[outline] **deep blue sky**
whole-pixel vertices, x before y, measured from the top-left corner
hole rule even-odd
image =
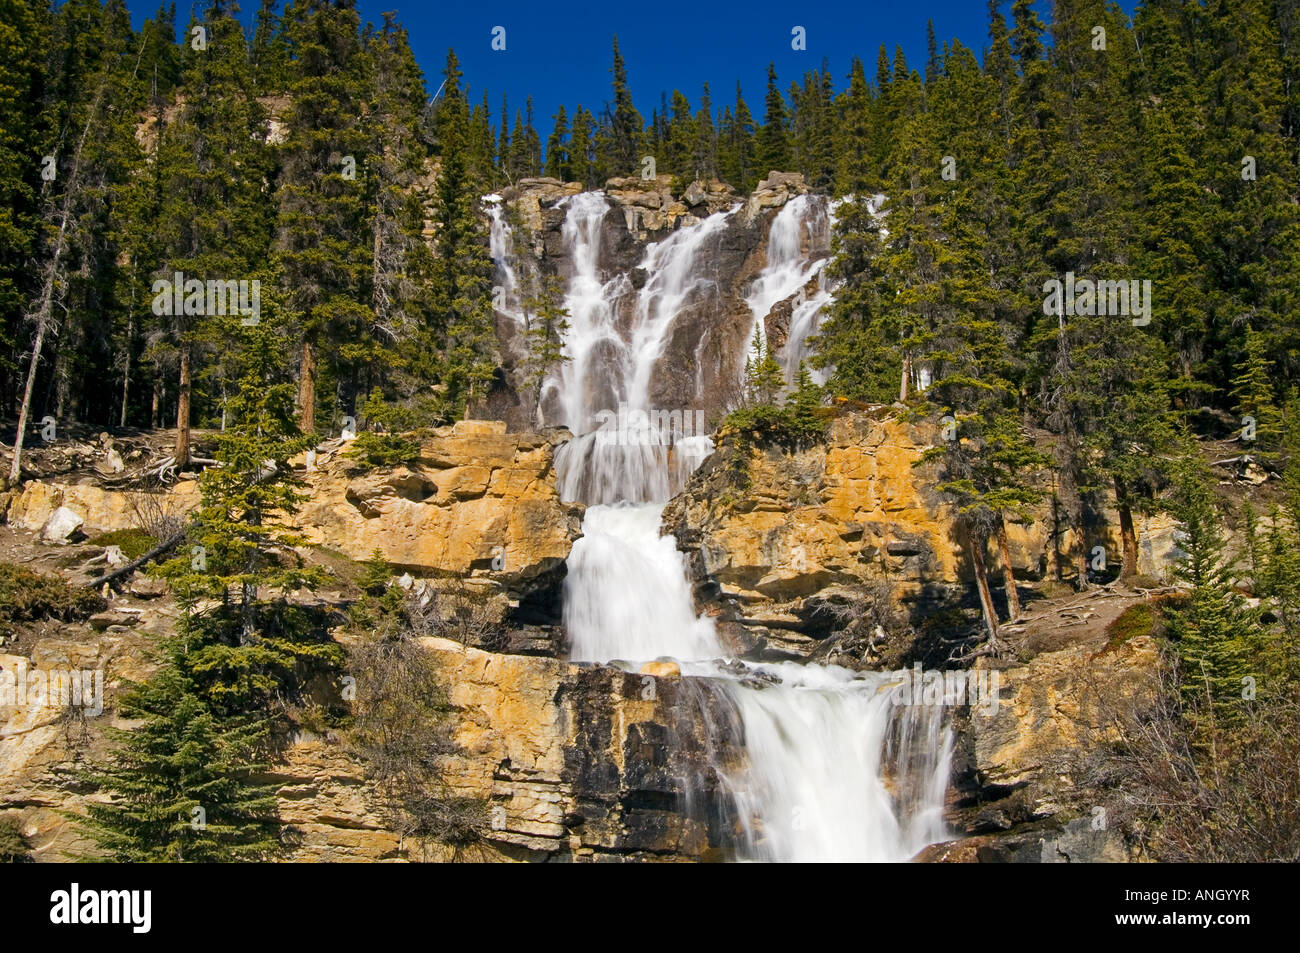
[[[459,0],[425,3],[396,0],[357,0],[363,21],[381,22],[381,11],[396,10],[423,70],[430,96],[438,89],[447,47],[455,47],[475,103],[487,89],[494,123],[498,121],[502,93],[508,97],[511,117],[529,94],[535,98],[535,125],[545,142],[557,106],[562,102],[570,114],[579,101],[596,114],[610,97],[611,39],[617,33],[637,107],[648,121],[663,92],[680,89],[697,107],[702,84],[708,81],[716,108],[733,101],[738,80],[751,111],[761,120],[768,61],[775,63],[781,89],[827,60],[838,89],[844,88],[852,56],[861,56],[872,79],[879,45],[901,46],[910,66],[922,69],[926,55],[926,21],[932,18],[940,45],[956,37],[981,56],[987,36],[986,0],[783,2],[776,0],[608,0],[602,3]],[[136,27],[157,8],[157,0],[127,0]],[[807,51],[791,50],[791,29],[798,24],[806,29]],[[506,51],[491,50],[493,27],[506,28]],[[242,19],[251,22],[259,0],[244,0]],[[177,4],[179,25],[183,28],[189,8],[183,1]],[[1046,19],[1050,0],[1040,0],[1041,15]],[[1122,7],[1131,13],[1135,0],[1123,0]],[[1004,13],[1009,16],[1010,0],[1003,0]],[[195,9],[201,11],[207,2],[196,0]]]

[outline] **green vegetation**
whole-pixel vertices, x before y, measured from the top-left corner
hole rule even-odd
[[[0,637],[9,637],[15,632],[15,623],[47,619],[66,621],[82,620],[105,606],[99,593],[71,585],[62,578],[35,572],[23,566],[0,562]]]
[[[13,818],[5,817],[0,819],[0,863],[19,863],[28,861],[30,858],[28,845],[17,822]]]
[[[321,581],[320,571],[299,565],[290,548],[298,541],[281,526],[301,498],[288,460],[311,444],[294,420],[293,390],[278,342],[285,329],[274,310],[260,324],[241,330],[238,355],[243,374],[230,401],[231,425],[216,438],[218,466],[205,470],[200,479],[201,502],[190,520],[182,553],[161,567],[182,608],[176,635],[162,644],[159,673],[126,694],[123,712],[144,721],[139,729],[112,732],[113,746],[106,760],[85,769],[85,781],[112,799],[92,806],[84,828],[106,858],[121,861],[261,860],[277,851],[283,835],[275,815],[274,788],[255,777],[271,757],[277,729],[285,730],[285,703],[298,701],[307,680],[337,671],[343,652],[308,613],[285,602],[285,592]]]
[[[136,559],[153,549],[161,541],[144,529],[130,528],[101,534],[88,541],[91,545],[101,547],[118,546],[128,560]]]
[[[741,406],[727,415],[723,422],[723,429],[731,431],[729,466],[738,488],[748,488],[748,460],[755,448],[778,447],[788,452],[813,446],[824,438],[828,423],[827,413],[822,406],[823,393],[804,364],[800,364],[793,389],[782,398],[783,384],[781,369],[767,347],[760,330],[756,328],[745,368],[744,399]]]
[[[411,462],[418,458],[420,451],[420,444],[399,434],[378,433],[366,431],[358,434],[346,453],[347,457],[368,468],[388,467]]]
[[[134,730],[107,729],[113,747],[111,757],[83,771],[82,780],[113,797],[108,803],[90,802],[87,819],[78,820],[102,853],[92,858],[121,863],[263,861],[279,852],[281,845],[273,783],[255,781],[254,774],[265,767],[269,726],[267,720],[245,715],[219,714],[204,700],[197,655],[188,651],[186,637],[168,641],[161,671],[144,684],[132,687],[121,701],[123,715],[143,720]]]

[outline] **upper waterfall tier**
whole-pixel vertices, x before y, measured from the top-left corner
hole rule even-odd
[[[668,180],[616,180],[607,191],[578,192],[553,180],[530,180],[491,198],[492,254],[497,266],[497,323],[510,380],[521,393],[527,294],[539,275],[554,274],[561,278],[569,327],[564,348],[567,359],[542,386],[540,418],[548,425],[565,425],[579,435],[601,428],[602,415],[618,415],[621,408],[702,418],[710,429],[738,402],[745,361],[757,320],[768,338],[782,346],[790,339],[789,364],[795,368],[831,294],[820,274],[829,255],[833,214],[829,199],[808,193],[799,176],[775,175],[742,203],[721,185],[694,185],[675,198]],[[528,395],[513,408],[498,408],[525,427],[537,418]]]
[[[607,191],[578,192],[553,180],[532,180],[490,201],[491,251],[497,266],[498,327],[512,380],[520,381],[528,323],[527,297],[541,275],[556,274],[562,281],[568,328],[564,336],[565,361],[554,368],[541,386],[538,406],[526,406],[532,395],[519,399],[518,424],[565,425],[579,437],[556,459],[565,496],[587,502],[662,502],[677,491],[710,449],[706,436],[739,401],[745,361],[756,324],[783,356],[792,378],[831,294],[822,274],[829,253],[834,208],[826,197],[809,194],[798,176],[775,175],[743,203],[722,187],[693,185],[679,200],[669,192],[669,180],[616,180]]]

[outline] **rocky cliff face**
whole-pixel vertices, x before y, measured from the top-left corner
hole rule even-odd
[[[717,854],[731,844],[712,766],[737,740],[707,727],[727,723],[716,699],[677,676],[631,673],[543,658],[489,653],[440,639],[428,639],[460,714],[456,740],[463,751],[445,763],[446,782],[457,792],[489,801],[491,824],[479,842],[456,850],[402,838],[389,824],[375,789],[340,735],[301,730],[289,739],[268,778],[278,785],[280,818],[294,829],[294,846],[285,859],[300,861],[505,860],[688,860]],[[102,669],[106,672],[103,713],[79,718],[58,707],[0,706],[0,815],[16,821],[37,861],[64,861],[90,848],[66,815],[82,811],[88,795],[75,776],[78,764],[105,756],[105,727],[131,728],[116,712],[116,700],[126,680],[141,680],[149,674],[148,645],[174,623],[174,611],[152,606],[142,628],[98,634],[89,631],[37,640],[29,655],[0,655],[4,670]]]
[[[350,462],[338,442],[322,448],[305,478],[311,496],[295,520],[317,549],[364,560],[376,549],[417,576],[450,570],[492,593],[496,620],[511,636],[493,651],[430,638],[459,713],[458,754],[447,762],[451,785],[490,804],[493,825],[479,844],[456,852],[407,841],[389,827],[374,791],[341,736],[302,729],[289,741],[275,770],[282,817],[300,832],[295,859],[385,860],[468,858],[530,860],[665,860],[727,858],[735,847],[734,807],[720,791],[717,771],[739,772],[745,764],[744,739],[729,704],[700,679],[679,677],[672,665],[639,672],[565,662],[556,599],[582,510],[558,499],[552,459],[566,432],[509,434],[501,423],[468,422],[426,436],[417,459],[404,466],[369,471]],[[665,511],[664,525],[690,559],[700,609],[711,614],[740,654],[766,658],[818,657],[833,642],[841,607],[860,603],[880,583],[909,620],[920,625],[969,591],[967,557],[927,466],[913,466],[936,436],[927,425],[908,423],[885,409],[835,419],[825,446],[792,454],[757,450],[748,461],[750,487],[742,493],[731,482],[727,440]],[[1099,798],[1089,779],[1091,753],[1105,745],[1116,713],[1138,710],[1152,698],[1155,648],[1148,638],[1112,645],[1103,627],[1130,601],[1101,592],[1094,600],[1043,609],[1031,601],[1015,659],[1000,666],[1001,692],[997,710],[960,709],[947,818],[957,841],[927,850],[929,860],[1128,859],[1124,845],[1089,821]],[[0,709],[0,812],[19,819],[39,859],[56,860],[83,847],[63,815],[87,797],[74,780],[74,762],[102,751],[102,726],[121,723],[113,702],[123,681],[149,673],[148,646],[175,625],[175,607],[147,580],[128,587],[94,626],[61,626],[22,640],[0,666],[104,668],[105,714],[70,723],[61,710]],[[57,552],[38,537],[59,510],[73,511],[89,532],[134,526],[139,501],[89,481],[28,484],[10,506],[8,532],[23,546]],[[1041,577],[1052,541],[1047,513],[1014,529],[1012,551],[1017,575],[1029,583]],[[843,661],[885,668],[925,658],[923,645],[892,643],[888,631],[882,644]],[[167,505],[180,512],[197,498],[194,484],[181,484]],[[1165,551],[1160,533],[1151,533],[1144,571],[1159,571],[1150,554]]]
[[[689,559],[700,605],[714,616],[738,653],[758,658],[808,657],[843,623],[835,610],[885,587],[892,607],[917,627],[946,606],[970,603],[973,574],[966,540],[955,523],[951,506],[934,488],[939,480],[934,466],[920,463],[923,453],[940,439],[934,423],[904,421],[894,408],[843,414],[831,423],[825,444],[792,454],[773,447],[744,452],[745,488],[737,485],[734,441],[724,436],[720,447],[664,511],[664,533],[672,533]],[[1021,521],[1008,522],[1009,550],[1017,580],[1043,580],[1059,552],[1068,553],[1077,542],[1070,530],[1056,526],[1046,504]],[[1142,543],[1138,570],[1157,579],[1167,574],[1173,549],[1172,523],[1161,517],[1139,520]],[[882,644],[874,659],[903,665],[923,656],[924,646]],[[1110,512],[1108,522],[1097,528],[1098,539],[1118,553],[1118,517]]]

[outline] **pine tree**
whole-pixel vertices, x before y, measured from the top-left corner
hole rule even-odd
[[[120,863],[260,861],[281,852],[280,826],[276,813],[276,784],[253,780],[266,766],[267,726],[265,720],[243,716],[218,716],[204,700],[194,681],[193,661],[183,636],[164,644],[165,663],[148,681],[129,690],[122,701],[122,714],[142,722],[132,730],[108,728],[112,746],[104,761],[84,771],[83,780],[112,800],[89,802],[81,827],[109,860]]]
[[[1236,401],[1236,409],[1243,419],[1248,416],[1254,420],[1254,445],[1266,455],[1279,448],[1282,430],[1282,415],[1274,395],[1276,373],[1268,358],[1265,334],[1253,329],[1247,329],[1246,336],[1245,356],[1237,368],[1237,374],[1231,394]]]
[[[873,101],[866,80],[862,61],[855,57],[850,71],[848,88],[840,97],[836,147],[837,159],[836,187],[839,194],[849,196],[862,196],[871,191],[876,183],[876,173],[871,155]]]
[[[568,118],[562,103],[558,108],[553,129],[546,145],[545,168],[545,175],[565,182],[570,179],[571,169],[566,140],[568,133]]]
[[[17,363],[9,356],[17,352],[17,328],[28,291],[25,268],[33,251],[40,178],[36,146],[43,138],[39,107],[42,85],[40,54],[49,25],[39,13],[39,7],[25,0],[6,0],[0,7],[0,23],[7,25],[0,33],[0,113],[6,117],[0,132],[0,342],[4,356],[0,358],[0,371],[6,379],[17,371]]]
[[[706,82],[703,86],[700,106],[694,117],[694,138],[692,150],[692,174],[695,179],[704,180],[715,179],[718,174],[718,152],[717,133],[712,117],[712,105],[709,86]]]
[[[432,253],[423,239],[424,213],[421,185],[429,150],[417,131],[425,102],[424,83],[405,33],[391,13],[386,13],[380,31],[368,42],[372,87],[365,125],[371,158],[363,188],[370,202],[371,262],[370,287],[372,316],[368,335],[359,338],[351,355],[357,368],[354,394],[368,393],[398,377],[403,398],[428,386],[429,381],[404,373],[403,350],[419,339],[419,330],[428,323],[427,296],[423,281],[432,269]],[[491,160],[481,153],[472,158],[477,165]]]
[[[757,168],[754,156],[754,123],[752,115],[741,94],[741,87],[737,82],[735,108],[724,120],[721,140],[723,144],[719,159],[719,171],[724,180],[740,191],[749,191],[757,181]]]
[[[286,10],[285,33],[293,63],[289,83],[290,107],[284,120],[289,134],[280,149],[282,171],[276,195],[276,259],[291,295],[291,307],[299,322],[298,408],[303,432],[316,431],[318,390],[327,381],[341,391],[342,407],[330,406],[328,416],[353,409],[358,389],[355,348],[366,341],[372,316],[368,306],[372,296],[368,285],[373,266],[364,182],[367,140],[361,118],[368,84],[358,32],[358,13],[351,5],[336,5],[320,0],[305,0]],[[346,158],[355,161],[355,172],[349,178]]]
[[[779,397],[784,386],[784,376],[780,365],[771,353],[760,328],[756,326],[744,372],[744,392],[747,405],[752,407],[773,408],[777,406]]]
[[[1172,508],[1182,530],[1179,547],[1182,552],[1175,574],[1189,593],[1189,602],[1172,614],[1167,633],[1179,652],[1183,699],[1192,715],[1230,722],[1242,715],[1243,678],[1250,674],[1258,622],[1255,615],[1235,589],[1235,567],[1228,555],[1219,512],[1221,505],[1213,490],[1214,482],[1194,452],[1180,458],[1176,472]],[[1199,733],[1207,726],[1193,723],[1192,729]]]
[[[250,58],[251,65],[258,90],[264,93],[274,93],[283,90],[288,78],[289,67],[287,47],[279,19],[276,13],[277,0],[261,0],[256,18]]]
[[[790,168],[790,154],[786,127],[787,111],[785,102],[777,85],[777,78],[774,64],[770,63],[767,72],[767,89],[765,97],[765,112],[763,124],[758,130],[755,141],[755,160],[757,173],[764,178],[772,171],[784,171]]]
[[[488,237],[479,205],[483,188],[469,167],[464,146],[468,134],[469,116],[460,81],[461,75],[455,52],[449,50],[444,71],[445,81],[435,120],[440,164],[429,216],[433,224],[436,255],[430,274],[429,297],[430,322],[413,358],[419,371],[438,384],[442,419],[468,415],[475,401],[484,398],[499,366],[491,296],[494,267],[489,255]]]
[[[569,177],[574,181],[581,183],[586,187],[592,186],[595,181],[593,163],[592,137],[594,118],[588,110],[579,105],[575,112],[568,148],[568,159],[570,166]]]
[[[188,280],[246,281],[267,258],[271,224],[266,183],[272,171],[261,137],[267,119],[258,99],[242,28],[222,3],[215,3],[207,12],[208,50],[190,57],[179,86],[185,106],[160,135],[157,159],[161,204],[157,213],[159,253],[154,277],[167,280],[179,271]],[[158,325],[178,366],[176,436],[172,455],[178,468],[189,464],[190,431],[195,408],[195,382],[207,374],[221,382],[235,372],[221,360],[209,366],[208,357],[228,354],[223,345],[237,316],[204,314],[206,308],[192,309],[187,298],[183,314],[174,314],[169,295],[158,299],[165,307]]]
[[[569,328],[567,320],[568,309],[564,307],[563,283],[557,275],[547,275],[540,279],[537,291],[523,303],[529,315],[524,337],[526,353],[522,366],[524,391],[531,401],[531,412],[535,425],[540,429],[543,423],[542,409],[543,387],[547,379],[557,372],[561,364],[570,359],[564,352],[564,340]]]
[[[613,108],[606,148],[604,152],[604,171],[610,176],[632,175],[639,167],[639,155],[643,122],[642,118],[635,108],[629,87],[625,62],[619,50],[617,35],[613,40],[613,60],[612,71]]]
[[[200,692],[218,715],[246,713],[263,707],[281,694],[291,694],[301,665],[336,665],[341,658],[337,646],[310,636],[283,601],[270,598],[270,590],[288,591],[318,585],[327,578],[318,568],[282,564],[277,549],[301,542],[285,524],[304,497],[288,460],[314,443],[298,429],[293,406],[294,388],[283,365],[285,320],[278,302],[270,302],[269,313],[258,325],[241,329],[240,348],[243,374],[230,401],[230,426],[215,438],[217,466],[206,469],[199,478],[201,500],[186,531],[190,550],[162,566],[184,611],[183,632],[196,640],[187,650]],[[219,608],[200,613],[200,600],[219,599]]]

